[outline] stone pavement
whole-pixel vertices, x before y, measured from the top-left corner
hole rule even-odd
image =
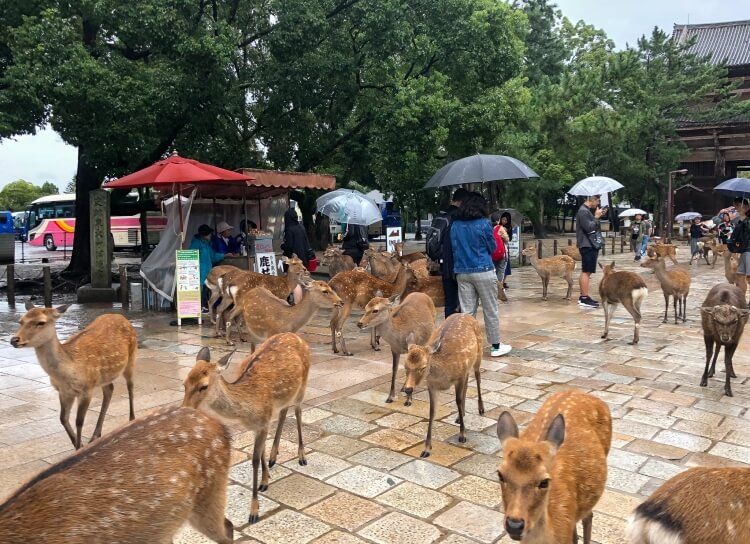
[[[698,387],[704,359],[698,307],[710,287],[723,279],[723,271],[693,264],[694,282],[688,301],[687,324],[662,324],[663,298],[653,275],[641,268],[649,286],[639,347],[628,346],[634,325],[622,307],[615,316],[610,341],[602,341],[603,311],[581,311],[575,303],[563,301],[564,280],[552,280],[549,302],[541,302],[541,283],[531,267],[513,271],[509,304],[501,305],[502,333],[515,349],[509,357],[484,360],[482,383],[487,414],[479,417],[471,381],[467,403],[468,442],[458,444],[454,401],[448,393],[440,396],[432,457],[418,459],[426,429],[427,395],[421,389],[411,407],[404,407],[402,398],[386,406],[391,354],[371,351],[367,334],[358,332],[351,318],[346,331],[355,357],[342,357],[331,354],[326,312],[319,314],[303,332],[314,353],[303,418],[308,467],[297,465],[294,421],[287,421],[278,465],[271,469],[272,484],[261,500],[261,521],[252,527],[246,524],[250,498],[252,436],[235,427],[233,465],[229,487],[228,515],[235,525],[237,541],[266,543],[470,543],[510,542],[503,530],[502,501],[495,471],[500,454],[494,426],[499,413],[509,408],[520,424],[529,420],[550,393],[572,387],[595,394],[609,404],[615,422],[606,493],[596,507],[593,528],[596,543],[622,543],[625,520],[635,506],[665,480],[688,467],[750,464],[750,337],[746,336],[735,357],[734,399],[723,396],[723,365],[706,388]],[[0,500],[25,480],[73,451],[58,419],[58,399],[30,349],[15,350],[7,344],[21,311],[1,307],[0,352]],[[182,401],[182,383],[201,345],[215,346],[217,355],[228,349],[205,327],[170,328],[168,315],[131,312],[129,316],[139,331],[140,346],[136,376],[136,413],[140,416],[157,407]],[[97,314],[111,309],[73,306],[60,321],[60,337],[66,337]],[[105,425],[104,433],[127,421],[127,394],[123,382],[118,382]],[[176,541],[183,544],[208,541],[187,527]],[[101,398],[95,397],[84,431],[91,433]],[[635,269],[629,255],[617,255],[618,266]],[[229,373],[233,375],[243,354],[237,353]]]

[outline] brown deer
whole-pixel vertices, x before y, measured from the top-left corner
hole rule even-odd
[[[599,290],[602,301],[602,306],[605,313],[605,328],[601,338],[607,339],[610,322],[618,303],[622,304],[634,319],[635,323],[634,334],[632,344],[637,344],[639,340],[639,333],[641,318],[640,306],[648,295],[648,290],[644,281],[640,275],[629,271],[614,271],[615,265],[613,261],[610,265],[604,266],[599,263],[604,275],[599,285]]]
[[[355,268],[355,264],[351,256],[343,254],[342,250],[340,248],[333,246],[328,246],[323,255],[321,261],[321,266],[326,266],[328,269],[328,275],[332,278],[340,272],[345,271],[352,270]]]
[[[724,272],[727,282],[731,284],[735,284],[736,278],[736,274],[739,264],[739,254],[727,251],[723,254],[724,266]]]
[[[137,347],[137,336],[133,327],[125,317],[119,314],[105,314],[96,318],[82,330],[63,343],[59,341],[55,327],[56,322],[70,305],[65,305],[54,308],[38,308],[28,300],[25,305],[28,312],[20,319],[20,328],[9,341],[14,348],[33,347],[40,365],[48,375],[52,386],[58,391],[61,409],[60,420],[75,448],[81,448],[81,433],[87,411],[95,388],[102,387],[103,397],[100,413],[90,441],[100,437],[104,420],[114,389],[113,381],[122,375],[126,382],[129,396],[130,420],[134,419],[133,392],[133,376]],[[71,409],[77,398],[76,431],[72,429],[69,420]]]
[[[648,257],[654,259],[658,257],[663,259],[668,257],[674,264],[678,264],[676,257],[677,248],[674,244],[669,244],[655,243],[657,244],[652,244],[647,247],[647,253]]]
[[[716,363],[722,345],[725,350],[725,371],[726,375],[725,392],[726,396],[733,397],[730,380],[737,377],[733,369],[733,357],[747,322],[749,313],[744,294],[741,289],[733,285],[725,284],[718,284],[710,290],[701,308],[701,316],[706,352],[706,360],[705,369],[700,384],[703,387],[707,386],[708,378],[714,376]],[[711,365],[709,370],[709,360]]]
[[[663,323],[667,322],[668,309],[670,296],[673,298],[675,323],[678,324],[678,315],[682,317],[683,324],[686,320],[686,301],[690,290],[691,282],[691,276],[688,270],[682,268],[674,267],[668,271],[666,268],[666,263],[664,259],[657,258],[645,260],[640,267],[649,268],[653,270],[660,284],[665,300],[665,309]]]
[[[133,543],[169,543],[185,522],[219,544],[233,543],[233,523],[224,517],[231,448],[228,430],[215,419],[193,409],[171,407],[148,415],[126,425],[86,448],[48,468],[24,485],[0,506],[0,541],[7,543],[40,542],[55,544],[106,542]],[[46,524],[41,520],[55,520]]]
[[[401,264],[399,260],[396,256],[384,251],[379,251],[375,249],[367,249],[363,255],[362,264],[366,264],[371,274],[377,278],[390,283],[394,282],[398,273],[401,268]]]
[[[216,312],[214,307],[221,297],[221,285],[219,280],[228,272],[239,269],[232,265],[220,265],[212,268],[209,273],[204,283],[205,287],[209,289],[210,295],[208,303],[209,311],[209,317],[212,324],[216,324]]]
[[[735,543],[748,542],[750,537],[750,517],[746,506],[750,503],[750,468],[695,467],[675,476],[660,486],[645,502],[638,506],[628,521],[626,536],[629,544],[682,544]]]
[[[703,256],[707,264],[709,264],[714,268],[719,257],[724,255],[728,250],[726,244],[718,242],[717,240],[712,237],[704,242],[703,251]],[[708,256],[710,252],[712,258],[710,263],[709,263]]]
[[[423,293],[416,292],[405,296],[401,304],[395,305],[396,295],[388,299],[381,297],[375,297],[365,306],[365,313],[357,324],[360,329],[373,328],[377,336],[385,340],[390,345],[392,356],[392,367],[391,388],[386,403],[394,402],[395,395],[395,384],[399,363],[400,355],[408,351],[407,338],[411,338],[412,342],[418,344],[425,344],[429,339],[435,327],[435,306],[429,296]]]
[[[431,276],[421,277],[417,275],[417,271],[411,265],[407,265],[407,285],[403,292],[403,296],[418,292],[423,293],[430,297],[435,307],[441,307],[445,306],[445,295],[441,276]]]
[[[607,476],[607,456],[611,446],[612,424],[610,411],[606,403],[596,397],[577,391],[562,391],[550,396],[521,434],[512,415],[507,410],[498,417],[497,434],[503,450],[503,460],[498,469],[505,514],[505,528],[513,540],[529,543],[562,543],[578,542],[576,523],[582,519],[584,544],[591,543],[593,509],[604,492]]]
[[[582,259],[579,248],[576,246],[565,246],[560,249],[561,254],[567,256],[571,258],[575,261],[580,262]]]
[[[457,422],[460,428],[458,441],[462,443],[466,441],[464,420],[466,395],[470,373],[473,371],[476,381],[479,414],[485,413],[481,392],[480,368],[484,344],[483,329],[473,316],[467,314],[457,313],[448,317],[438,329],[434,331],[426,346],[417,345],[413,336],[407,340],[409,344],[405,363],[406,371],[405,392],[407,396],[406,405],[411,405],[411,398],[414,390],[422,380],[426,380],[430,402],[428,427],[424,447],[420,457],[425,458],[430,456],[432,445],[432,427],[438,400],[438,392],[453,386],[458,413]]]
[[[355,304],[360,308],[364,308],[370,300],[376,296],[390,297],[394,295],[402,296],[407,284],[408,279],[406,266],[401,265],[395,281],[391,283],[378,279],[361,268],[355,268],[354,270],[340,273],[329,282],[330,286],[343,301],[344,305],[340,308],[334,308],[330,324],[332,337],[332,348],[334,353],[338,353],[338,339],[340,339],[342,354],[349,356],[353,354],[348,351],[343,333],[343,327]],[[371,333],[371,346],[377,350],[378,348],[374,329]]]
[[[537,272],[542,281],[543,291],[542,300],[547,300],[548,285],[551,277],[560,277],[566,280],[568,287],[565,299],[570,300],[573,287],[573,272],[575,268],[575,261],[570,257],[566,255],[561,255],[540,259],[538,258],[536,248],[531,247],[523,250],[522,254],[530,259],[531,264]]]
[[[261,342],[266,338],[284,332],[296,332],[307,324],[322,306],[331,308],[343,306],[343,302],[327,283],[322,281],[309,281],[303,280],[304,295],[302,301],[293,306],[275,296],[267,289],[263,287],[258,287],[246,292],[238,294],[235,307],[229,315],[228,322],[232,321],[235,312],[242,312],[244,326],[250,338],[251,346],[251,352],[255,350],[255,345]],[[233,345],[230,339],[230,333],[231,327],[227,327],[226,339],[228,344]]]
[[[253,471],[253,491],[249,519],[250,524],[257,522],[259,509],[258,492],[267,490],[269,481],[268,468],[274,465],[277,458],[281,434],[287,411],[290,407],[294,408],[298,434],[298,460],[300,465],[306,465],[301,424],[302,420],[301,407],[304,397],[312,355],[308,344],[294,333],[283,333],[271,337],[261,344],[257,350],[242,362],[238,378],[232,382],[225,380],[220,374],[228,365],[231,353],[215,363],[210,363],[210,349],[204,346],[198,354],[195,365],[184,381],[185,392],[183,406],[198,408],[204,406],[223,418],[240,422],[247,430],[255,432],[255,437],[252,461]],[[268,463],[266,462],[265,445],[271,421],[277,418],[278,424]],[[262,460],[262,482],[258,487],[258,468]]]
[[[414,252],[406,255],[403,253],[405,242],[398,242],[394,244],[394,252],[395,254],[401,262],[410,264],[414,262],[422,259],[426,259],[425,253],[421,252]]]

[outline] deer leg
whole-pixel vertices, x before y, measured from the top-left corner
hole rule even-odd
[[[680,308],[680,312],[681,310],[681,304],[682,306],[681,298],[675,294],[672,298],[673,298],[674,316],[675,320],[675,324],[678,324],[678,316],[677,312],[678,300],[679,298]]]
[[[123,372],[123,376],[126,382],[129,400],[129,420],[131,421],[135,419],[134,406],[134,395],[133,372],[135,361],[135,353],[133,352],[130,357],[129,362]]]
[[[216,288],[210,289],[211,293],[208,303],[209,313],[209,318],[211,323],[216,325],[216,311],[214,307],[221,297],[221,291]]]
[[[351,312],[352,308],[352,303],[346,303],[343,307],[339,309],[337,322],[336,323],[336,335],[340,339],[342,355],[351,356],[354,355],[350,352],[349,352],[346,346],[346,341],[343,332],[343,327]]]
[[[687,294],[683,296],[682,303],[682,320],[684,324],[686,321],[686,304],[687,298]]]
[[[711,369],[710,369],[708,377],[714,377],[715,373],[716,364],[719,354],[721,347],[721,346],[717,341],[715,344],[715,350],[713,354],[713,358],[711,364]],[[725,348],[725,353],[726,351],[726,346]]]
[[[616,308],[616,303],[611,303],[607,301],[602,296],[602,306],[605,312],[605,327],[604,332],[601,338],[606,339],[608,336],[610,322]]]
[[[664,294],[665,302],[665,309],[664,316],[662,321],[663,323],[667,323],[668,319],[668,312],[669,298],[669,294],[665,292]]]
[[[305,456],[304,445],[302,430],[302,413],[301,406],[297,405],[295,408],[295,417],[297,422],[298,440],[298,461],[299,465],[303,466],[307,466],[307,461]]]
[[[385,402],[390,403],[394,402],[395,396],[395,385],[399,364],[400,354],[392,350],[392,369],[391,384],[390,391],[388,397]]]
[[[710,368],[710,363],[713,353],[713,346],[714,342],[712,337],[704,334],[704,339],[706,354],[706,360],[704,372],[701,379],[700,384],[701,388],[707,386]]]
[[[92,436],[90,442],[92,442],[101,436],[101,432],[105,416],[110,403],[114,388],[114,385],[111,383],[102,387],[103,397],[102,404],[100,408],[100,412],[93,435]]]
[[[456,385],[456,402],[459,413],[459,436],[458,440],[461,444],[466,442],[465,429],[465,402],[468,385],[468,375],[462,383]]]
[[[573,284],[572,273],[567,275],[566,276],[566,280],[568,284],[568,286],[567,293],[565,299],[570,301],[571,297],[573,288]]]
[[[639,342],[639,336],[641,317],[640,309],[636,307],[632,300],[623,302],[623,304],[633,318],[635,322],[634,329],[634,335],[631,344],[634,345]]]
[[[481,391],[481,383],[480,368],[478,364],[475,368],[475,376],[477,392],[478,402],[478,413],[482,416],[485,412]]]
[[[583,544],[590,544],[592,536],[592,528],[593,512],[586,516],[582,519],[583,531]]]
[[[737,344],[730,345],[726,345],[725,348],[725,359],[724,359],[726,376],[725,383],[725,394],[729,397],[734,397],[731,389],[731,383],[730,381],[732,377],[735,377],[733,369],[733,354],[737,348]]]
[[[547,299],[548,285],[548,278],[542,278],[543,294],[542,300],[546,301]]]
[[[235,345],[231,338],[232,324],[236,322],[239,315],[241,315],[241,309],[236,306],[234,306],[229,312],[225,320],[225,336],[227,344],[231,346]],[[242,336],[241,335],[240,327],[238,323],[238,335]]]
[[[60,393],[59,397],[61,409],[60,414],[60,422],[64,427],[73,445],[77,448],[76,443],[76,435],[71,426],[69,420],[71,409],[75,399],[74,395],[67,396]]]
[[[233,543],[234,529],[232,522],[224,517],[224,509],[226,502],[227,484],[227,470],[217,470],[205,485],[198,490],[189,520],[190,524],[198,531],[219,544],[229,544]]]
[[[264,446],[261,458],[261,472],[262,470],[261,482],[258,489],[260,492],[264,492],[268,490],[270,477],[269,472],[269,467],[267,461],[266,453]]]
[[[433,422],[436,409],[438,391],[428,386],[429,402],[429,416],[427,433],[424,448],[420,455],[421,458],[426,458],[430,456],[432,443],[431,439]]]
[[[269,467],[273,467],[276,463],[281,435],[288,409],[284,408],[279,412],[278,421],[277,427],[273,443],[270,454],[269,461]]]
[[[250,512],[248,521],[252,524],[256,523],[259,519],[258,483],[258,469],[261,462],[262,454],[265,447],[265,443],[267,434],[267,429],[263,429],[257,432],[255,440],[252,460],[253,472],[253,478],[252,495]]]
[[[220,331],[225,322],[224,315],[226,311],[232,304],[231,297],[227,294],[225,292],[221,298],[221,302],[216,310],[215,331],[215,336],[220,338],[221,334]]]
[[[82,443],[81,441],[82,429],[85,419],[86,413],[91,401],[90,391],[86,391],[80,396],[78,400],[76,420],[76,443],[75,445],[76,449],[80,449]]]
[[[338,319],[338,308],[334,307],[331,318],[330,323],[331,334],[332,348],[334,354],[338,353],[337,341],[336,328],[336,323]]]

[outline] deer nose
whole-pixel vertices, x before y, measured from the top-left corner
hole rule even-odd
[[[10,340],[10,344],[14,347],[19,347],[20,339],[18,336],[13,336]]]
[[[525,523],[523,519],[506,518],[506,529],[510,537],[514,540],[520,540],[525,526]]]
[[[357,324],[358,328],[362,329],[364,326],[364,324],[360,321],[358,321]]]
[[[407,395],[412,395],[413,391],[413,388],[409,387],[405,388],[404,389],[404,393]]]

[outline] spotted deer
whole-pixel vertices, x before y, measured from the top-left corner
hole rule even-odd
[[[747,542],[750,537],[750,517],[746,506],[750,503],[750,468],[695,467],[678,474],[660,486],[647,500],[637,507],[628,521],[626,537],[629,544],[685,544],[734,543]]]
[[[663,323],[667,323],[668,310],[670,295],[673,299],[675,324],[678,324],[678,316],[682,316],[682,322],[686,322],[686,302],[689,294],[691,283],[691,276],[689,271],[682,268],[676,267],[666,270],[666,260],[658,258],[654,259],[649,258],[641,264],[641,267],[648,268],[653,270],[660,284],[665,300],[665,309]]]
[[[21,487],[0,506],[0,541],[8,543],[29,543],[64,544],[90,542],[169,543],[186,521],[208,538],[221,544],[233,543],[233,524],[224,515],[231,450],[229,432],[217,420],[193,409],[171,407],[140,418],[120,428],[75,454],[46,469]]]
[[[362,263],[367,265],[366,267],[371,274],[377,278],[390,283],[394,282],[398,273],[401,268],[401,264],[397,256],[387,252],[371,248],[368,248],[363,255]]]
[[[423,293],[430,297],[435,307],[441,307],[445,306],[445,295],[441,276],[430,276],[429,274],[419,275],[412,265],[407,265],[407,285],[403,292],[403,297],[413,293]]]
[[[570,257],[565,255],[561,255],[540,259],[538,257],[536,248],[532,248],[523,249],[522,254],[530,259],[530,263],[534,268],[542,281],[543,293],[542,300],[547,300],[548,286],[550,278],[554,277],[558,277],[562,278],[566,281],[568,286],[565,299],[570,300],[573,286],[573,272],[575,268],[575,261]]]
[[[75,448],[80,448],[82,443],[82,429],[94,389],[98,387],[102,388],[103,398],[99,416],[90,441],[100,438],[104,421],[114,390],[113,381],[122,375],[127,385],[129,400],[130,420],[134,419],[133,388],[133,377],[137,347],[137,336],[133,327],[125,317],[119,314],[105,314],[96,318],[80,331],[61,344],[56,331],[56,322],[70,305],[65,305],[54,308],[39,308],[29,301],[25,304],[27,311],[20,321],[20,328],[9,341],[14,348],[33,347],[41,368],[49,375],[51,384],[58,392],[61,407],[60,420]],[[69,421],[71,409],[77,399],[76,429],[74,433]]]
[[[182,406],[208,409],[225,419],[237,421],[255,434],[252,462],[253,470],[253,484],[249,523],[256,523],[259,518],[258,491],[268,490],[269,478],[268,468],[273,466],[276,462],[283,425],[289,408],[294,408],[298,434],[298,461],[301,466],[306,465],[302,432],[302,415],[301,406],[304,398],[312,355],[308,344],[294,333],[283,333],[271,337],[261,344],[258,349],[241,363],[238,377],[232,382],[226,380],[220,373],[228,366],[231,353],[223,357],[216,363],[210,362],[210,349],[204,346],[196,357],[196,363],[184,381],[185,392]],[[265,445],[271,422],[275,419],[279,419],[268,463],[266,462]],[[262,462],[262,482],[258,486],[258,469]]]
[[[615,265],[613,261],[610,265],[605,266],[599,265],[603,270],[603,277],[599,285],[599,290],[602,301],[602,306],[605,313],[605,328],[601,338],[606,339],[608,336],[610,322],[618,304],[621,303],[631,315],[635,321],[634,334],[632,344],[637,344],[639,340],[639,333],[641,318],[640,306],[648,295],[648,290],[644,281],[640,275],[629,271],[614,271]]]
[[[355,264],[351,256],[343,254],[342,249],[334,246],[328,246],[323,255],[321,261],[321,265],[327,267],[329,276],[332,278],[340,272],[345,271],[352,270],[355,268]]]
[[[503,460],[498,469],[505,515],[505,529],[513,540],[529,543],[564,543],[577,542],[576,523],[583,520],[583,544],[591,543],[593,509],[604,491],[607,477],[607,456],[610,449],[612,433],[612,421],[608,405],[596,397],[577,391],[565,391],[554,394],[547,399],[524,431],[520,433],[512,415],[505,410],[498,418],[497,433],[503,452]]]
[[[239,270],[238,268],[232,265],[220,265],[212,268],[209,272],[204,284],[210,293],[208,304],[209,310],[209,317],[212,324],[216,324],[216,316],[215,305],[221,298],[221,286],[220,279],[227,273],[234,270]]]
[[[572,246],[565,246],[560,249],[561,254],[567,256],[571,258],[575,261],[580,262],[582,261],[582,259],[579,248],[576,246],[570,245]]]
[[[728,283],[734,284],[736,279],[736,274],[739,264],[739,254],[727,251],[723,254],[724,266],[724,271],[725,277]]]
[[[406,405],[410,405],[414,389],[425,379],[429,396],[429,420],[424,449],[419,457],[425,458],[430,455],[432,446],[432,427],[438,401],[437,392],[454,387],[458,416],[456,421],[459,425],[459,442],[466,442],[464,418],[466,395],[470,373],[474,373],[477,391],[479,415],[485,413],[481,392],[480,366],[482,359],[484,340],[483,329],[473,316],[467,314],[457,313],[448,317],[438,329],[434,331],[426,345],[416,345],[414,335],[407,339],[408,351],[405,363],[406,371],[405,392],[407,396]]]
[[[365,306],[365,313],[357,324],[360,329],[374,329],[376,334],[387,342],[391,348],[392,360],[392,371],[390,392],[385,402],[390,403],[394,401],[395,395],[395,383],[399,364],[400,356],[408,351],[407,337],[411,339],[412,343],[423,344],[428,341],[435,327],[435,306],[429,296],[423,293],[413,293],[406,296],[400,304],[396,304],[397,294],[389,299],[381,297],[375,297]]]

